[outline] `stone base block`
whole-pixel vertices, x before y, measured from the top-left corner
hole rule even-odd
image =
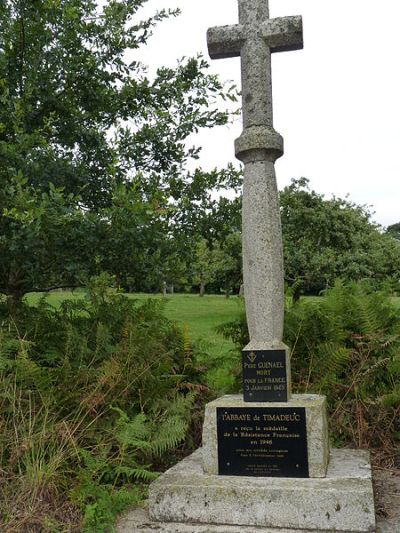
[[[212,525],[243,526],[267,531],[274,528],[301,530],[353,532],[362,533],[375,531],[375,518],[371,471],[368,452],[348,450],[332,450],[327,477],[315,479],[271,478],[220,476],[205,474],[202,468],[202,450],[198,451],[168,471],[150,486],[149,509],[151,519],[161,522],[205,524]],[[216,532],[221,530],[210,527],[199,531]]]
[[[203,430],[203,467],[206,474],[219,474],[218,453],[217,418],[217,408],[244,408],[249,409],[256,408],[305,408],[306,415],[308,462],[309,476],[313,478],[324,477],[327,471],[329,455],[328,430],[326,407],[326,400],[325,396],[306,394],[298,394],[292,396],[289,402],[257,403],[244,403],[242,395],[226,395],[210,403],[206,406]]]
[[[326,530],[298,530],[283,528],[268,528],[252,526],[252,527],[241,526],[206,524],[185,523],[159,522],[151,519],[147,509],[138,508],[129,512],[129,514],[122,518],[119,522],[116,529],[117,533],[331,533]],[[385,530],[385,532],[392,533],[399,530],[392,529],[390,530]]]

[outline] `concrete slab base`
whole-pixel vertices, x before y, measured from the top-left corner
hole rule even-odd
[[[369,452],[349,450],[332,450],[326,478],[303,479],[285,478],[263,478],[209,475],[203,473],[201,450],[197,450],[194,454],[179,463],[160,477],[150,488],[149,499],[150,518],[156,522],[179,523],[179,527],[193,522],[198,528],[203,524],[204,529],[189,529],[188,531],[211,532],[233,531],[273,533],[275,528],[281,533],[285,530],[322,531],[335,531],[361,533],[375,532],[375,516]],[[161,529],[161,531],[186,531],[185,529]],[[225,526],[235,526],[231,530]]]
[[[119,520],[116,526],[116,533],[327,533],[321,530],[305,531],[299,532],[299,530],[277,529],[253,527],[217,525],[204,525],[189,523],[176,523],[158,522],[151,520],[147,508],[133,508]],[[375,506],[377,510],[377,522],[376,533],[400,533],[400,472],[396,473],[391,471],[376,471],[374,475],[376,488],[375,497]]]
[[[117,533],[300,533],[299,530],[290,529],[237,526],[204,524],[160,522],[152,520],[147,509],[135,509],[120,520],[117,529]],[[302,533],[332,533],[326,530],[302,530]]]

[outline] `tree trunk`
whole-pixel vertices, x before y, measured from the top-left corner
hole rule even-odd
[[[301,296],[302,290],[302,285],[301,281],[297,280],[292,287],[292,303],[294,304],[299,301]]]
[[[239,297],[244,297],[244,286],[243,282],[240,286],[239,292],[238,296],[239,294]]]
[[[14,293],[9,293],[7,296],[7,300],[6,300],[8,311],[11,316],[15,315],[22,302],[23,297],[25,293],[17,292],[12,292]]]
[[[170,294],[174,295],[174,284],[171,284],[170,287]]]
[[[205,293],[205,283],[203,282],[200,283],[200,287],[199,296],[202,297],[203,297]]]

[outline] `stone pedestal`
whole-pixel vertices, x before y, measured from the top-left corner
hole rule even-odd
[[[255,531],[278,531],[277,527],[290,530],[355,532],[360,533],[375,532],[374,506],[370,464],[368,451],[336,450],[331,451],[329,467],[326,478],[310,478],[306,479],[235,477],[205,474],[202,467],[204,449],[200,449],[167,472],[151,485],[149,497],[150,518],[161,523],[163,528],[168,531],[165,523],[186,524],[209,524],[205,531],[225,531],[215,526],[227,525],[226,532],[233,526],[253,527]]]
[[[245,403],[240,395],[228,395],[209,403],[206,407],[203,435],[203,447],[164,474],[150,486],[149,507],[150,518],[159,523],[161,531],[169,531],[167,524],[171,523],[171,531],[187,531],[186,526],[190,523],[193,531],[210,531],[234,531],[239,525],[246,531],[274,532],[279,531],[334,531],[363,533],[375,531],[374,503],[369,456],[367,452],[350,450],[333,450],[329,453],[325,396],[303,394],[293,396],[289,402],[275,403]],[[297,448],[306,452],[307,475],[296,477]],[[226,457],[239,465],[240,475],[224,475]],[[259,475],[263,467],[272,473],[268,476]],[[299,436],[294,428],[303,427],[303,434]],[[299,422],[294,420],[298,413],[303,414]],[[243,475],[242,467],[251,474]]]
[[[204,474],[202,467],[202,450],[198,451],[170,470],[152,485],[150,492],[150,516],[158,521],[218,524],[334,531],[371,532],[375,530],[374,506],[368,453],[362,451],[336,450],[332,452],[327,477],[318,479],[259,478],[231,477]]]

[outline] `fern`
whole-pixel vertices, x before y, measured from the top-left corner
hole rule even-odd
[[[352,296],[351,301],[353,308],[353,312],[355,316],[354,320],[357,320],[360,328],[360,334],[365,335],[373,335],[381,329],[382,325],[382,318],[377,313],[376,299],[367,297],[362,291],[360,287],[356,285],[354,295]]]
[[[146,440],[151,434],[145,415],[141,413],[137,415],[131,421],[127,416],[118,409],[120,416],[118,422],[117,420],[115,437],[122,447],[125,449],[129,446],[134,448],[143,449],[151,449],[150,443]]]
[[[192,350],[189,332],[189,327],[188,325],[184,325],[182,329],[182,348],[185,355],[185,356],[190,358],[192,353]]]
[[[323,393],[327,396],[331,419],[332,436],[338,443],[369,447],[382,447],[392,462],[396,451],[396,437],[399,433],[399,426],[400,338],[400,328],[399,311],[384,293],[374,293],[361,284],[346,284],[338,281],[333,288],[324,292],[322,297],[302,299],[296,303],[286,306],[284,340],[292,349],[292,373],[294,390],[301,392],[305,390]],[[235,342],[241,351],[247,339],[244,313],[240,320],[223,326],[220,331]]]
[[[152,472],[149,468],[141,467],[134,468],[125,466],[117,466],[115,469],[115,473],[119,476],[124,476],[125,479],[132,481],[140,481],[148,483],[158,478],[159,474],[155,472]]]
[[[397,384],[393,391],[389,394],[385,395],[381,398],[382,404],[386,407],[400,408],[400,385]]]
[[[170,403],[165,411],[161,412],[154,417],[153,430],[154,431],[151,445],[152,451],[155,455],[160,456],[166,452],[176,447],[179,443],[183,441],[186,435],[190,418],[190,411],[193,405],[195,397],[195,393],[190,393],[185,396],[176,396],[174,401]],[[162,400],[159,405],[162,406]]]
[[[340,374],[350,362],[352,353],[350,349],[338,346],[333,342],[328,341],[321,344],[318,349],[318,357],[313,366],[313,373],[316,380],[321,379],[329,375],[335,375]]]
[[[165,452],[174,448],[181,442],[184,440],[188,427],[188,421],[184,420],[177,416],[170,417],[160,424],[157,434],[153,438],[151,445],[151,449],[154,454],[161,457]]]
[[[84,515],[83,531],[105,531],[111,525],[116,513],[132,500],[131,492],[120,488],[125,484],[141,486],[155,478],[160,471],[173,462],[177,446],[190,446],[185,442],[191,420],[199,420],[206,392],[204,367],[198,367],[196,348],[190,345],[188,333],[162,315],[162,306],[155,302],[137,302],[109,291],[103,281],[92,288],[92,298],[65,302],[55,310],[44,301],[37,307],[23,306],[19,315],[12,320],[4,316],[0,329],[0,469],[8,482],[0,492],[0,505],[10,520],[22,520],[29,528],[35,519],[34,527],[43,529],[46,524],[53,524],[61,506],[65,505],[78,522]],[[19,494],[32,516],[21,515],[21,509],[13,509],[12,494]],[[43,497],[50,512],[42,519]],[[137,491],[136,500],[144,493],[141,488]]]
[[[43,400],[46,398],[50,403],[52,401],[51,394],[52,389],[51,384],[51,380],[48,372],[31,357],[29,352],[31,344],[23,339],[20,339],[20,344],[18,352],[15,359],[15,376],[19,383],[24,387],[28,387],[36,391],[41,395]]]

